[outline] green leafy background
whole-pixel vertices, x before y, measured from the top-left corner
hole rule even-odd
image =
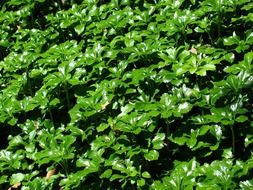
[[[123,189],[184,190],[191,189],[204,190],[253,189],[253,157],[252,153],[253,141],[253,50],[253,4],[251,0],[125,0],[1,0],[0,5],[0,177],[0,190],[15,186],[23,190],[58,189]]]

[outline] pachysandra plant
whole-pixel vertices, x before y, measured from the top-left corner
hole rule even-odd
[[[0,189],[20,189],[24,190],[45,189],[151,189],[155,190],[166,189],[245,189],[253,189],[252,161],[253,133],[253,98],[252,94],[253,82],[253,15],[253,3],[249,0],[200,0],[149,0],[145,1],[115,0],[108,1],[100,0],[31,0],[27,1],[7,0],[0,2],[0,152]]]

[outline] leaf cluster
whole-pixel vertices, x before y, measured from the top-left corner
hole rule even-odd
[[[253,76],[253,28],[253,3],[249,0],[135,0],[113,0],[109,1],[99,0],[8,0],[0,2],[0,154],[0,189],[17,188],[24,190],[45,189],[152,189],[211,189],[253,189],[253,162],[253,104],[252,100]]]

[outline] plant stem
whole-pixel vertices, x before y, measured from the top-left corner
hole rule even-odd
[[[211,45],[213,45],[213,41],[209,31],[206,31],[208,35],[208,37],[211,43]]]
[[[218,15],[218,39],[220,39],[221,31],[221,21],[222,17],[221,12],[221,8],[222,4],[221,6],[221,0],[219,0],[219,4]]]
[[[49,115],[52,122],[53,124],[54,122],[53,115],[51,111],[51,108],[49,106],[48,111]]]
[[[64,89],[66,97],[67,103],[67,107],[69,111],[70,108],[70,103],[69,96],[67,83],[64,83]]]
[[[235,135],[234,126],[232,125],[229,127],[231,128],[232,138],[232,151],[234,157],[235,154]]]
[[[68,165],[67,160],[64,160],[63,163],[64,168],[66,175],[67,177],[68,175]]]
[[[67,163],[65,159],[61,164],[61,162],[57,162],[57,164],[59,164],[62,168],[64,171],[66,175],[67,176],[68,176],[67,165]]]
[[[166,130],[165,139],[166,137],[165,142],[167,146],[167,148],[168,154],[170,150],[168,149],[170,149],[169,144],[169,142],[168,138],[170,134],[170,125],[173,121],[170,122],[168,119],[168,117],[165,122],[166,122]]]
[[[31,96],[33,96],[32,87],[31,86],[31,82],[28,70],[27,68],[26,71],[27,84],[30,95]]]

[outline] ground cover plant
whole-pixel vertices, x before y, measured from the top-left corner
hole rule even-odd
[[[253,50],[253,2],[249,0],[126,0],[1,0],[0,5],[0,167],[0,189],[42,190],[71,189],[117,189],[188,190],[192,189],[205,190],[253,189],[253,111]]]

